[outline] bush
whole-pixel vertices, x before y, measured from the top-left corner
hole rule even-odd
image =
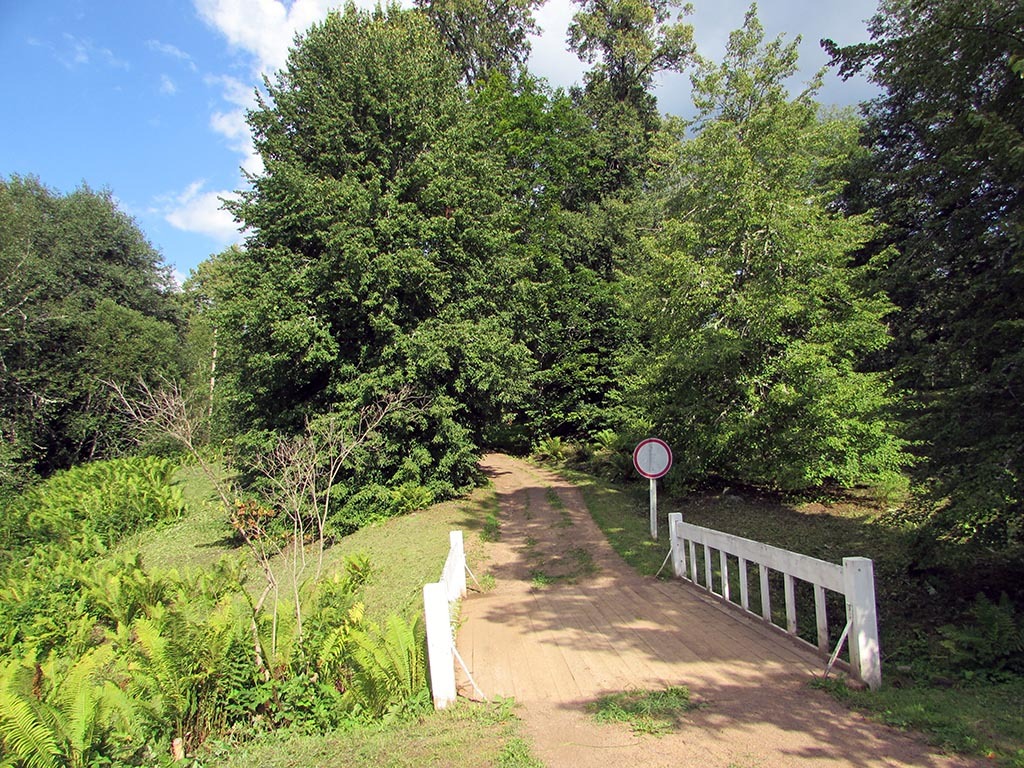
[[[104,545],[110,545],[123,537],[154,523],[179,516],[185,507],[181,489],[171,483],[177,466],[171,459],[149,456],[118,459],[89,463],[58,473],[25,493],[13,505],[13,516],[24,524],[22,543],[63,542],[82,534],[97,536]]]
[[[991,602],[984,594],[978,594],[968,613],[968,622],[958,625],[946,625],[939,629],[942,638],[941,645],[947,653],[950,666],[969,678],[979,674],[988,675],[993,673],[1024,672],[1024,618],[1004,591],[998,603]]]

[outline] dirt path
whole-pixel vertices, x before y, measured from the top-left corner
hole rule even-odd
[[[503,455],[489,455],[482,465],[495,484],[501,505],[499,541],[487,545],[487,571],[496,579],[493,591],[471,594],[463,603],[458,648],[486,696],[515,696],[538,757],[550,768],[634,765],[686,768],[894,767],[949,768],[982,764],[935,754],[920,742],[850,712],[806,683],[823,665],[818,658],[751,621],[747,621],[681,583],[662,582],[636,575],[614,552],[588,514],[579,492],[558,476]],[[664,737],[634,736],[626,726],[596,724],[584,708],[600,695],[636,688],[657,688],[684,684],[704,706],[687,714],[682,729]],[[460,694],[471,695],[469,682],[460,680]]]

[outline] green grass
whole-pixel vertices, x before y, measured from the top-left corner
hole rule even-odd
[[[559,579],[546,573],[541,569],[532,569],[530,572],[531,586],[536,589],[545,587],[557,582]]]
[[[463,498],[435,505],[430,508],[363,528],[329,546],[324,552],[324,574],[329,575],[343,568],[345,558],[353,555],[368,556],[371,566],[371,575],[364,591],[368,617],[378,622],[393,613],[409,616],[420,610],[423,585],[438,579],[449,549],[449,531],[463,529],[468,559],[472,564],[481,551],[479,540],[493,518],[496,522],[497,498],[492,488],[482,488]],[[180,572],[208,568],[226,556],[242,558],[247,564],[248,588],[257,595],[266,583],[246,546],[240,546],[231,538],[232,530],[211,482],[197,468],[187,467],[179,472],[188,511],[180,520],[132,537],[120,545],[124,551],[140,551],[147,567],[176,569]],[[272,563],[284,596],[290,594],[293,569],[289,557],[275,557]],[[308,547],[307,565],[300,575],[300,581],[313,575],[316,567],[315,547]]]
[[[247,552],[232,541],[233,530],[218,498],[213,483],[197,466],[186,466],[179,470],[176,481],[181,485],[187,511],[181,519],[132,536],[120,543],[118,549],[128,552],[140,552],[145,566],[158,569],[175,569],[182,573],[192,570],[202,570],[212,566],[225,556],[247,557]]]
[[[493,513],[488,513],[480,534],[481,539],[486,542],[494,542],[500,540],[500,523],[498,517]]]
[[[520,723],[510,699],[481,704],[460,701],[446,710],[430,713],[414,720],[396,721],[373,727],[355,727],[323,736],[287,735],[269,736],[244,745],[212,745],[206,756],[200,758],[200,764],[222,768],[248,768],[255,765],[264,768],[294,768],[298,766],[315,766],[322,768],[417,768],[423,766],[459,766],[463,768],[543,768],[531,754],[529,745],[521,736]]]
[[[924,733],[932,743],[944,749],[970,754],[984,755],[1001,767],[1024,768],[1024,679],[1005,682],[946,689],[931,687],[885,687],[876,692],[853,690],[836,680],[816,682],[815,686],[828,690],[833,696],[887,724],[905,730],[914,730]]]
[[[629,725],[634,734],[663,735],[680,727],[683,715],[698,706],[691,702],[689,690],[684,687],[679,686],[656,690],[634,690],[603,696],[588,707],[596,720],[603,723],[623,723]]]

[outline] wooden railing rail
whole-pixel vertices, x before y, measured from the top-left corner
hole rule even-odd
[[[680,513],[673,513],[668,516],[673,566],[676,575],[736,606],[731,584],[729,555],[738,559],[739,608],[805,642],[797,635],[798,627],[796,588],[797,578],[813,586],[818,650],[825,655],[829,654],[829,633],[826,609],[826,589],[845,596],[847,625],[839,642],[848,635],[851,672],[873,689],[881,685],[881,675],[872,560],[859,557],[844,558],[842,566],[751,540],[684,522]],[[770,570],[783,574],[786,626],[782,627],[773,623],[769,577]],[[760,603],[759,612],[751,609],[748,576],[748,564],[755,564],[758,568]],[[713,552],[718,552],[719,590],[715,591]],[[698,572],[697,547],[702,547],[703,573]]]

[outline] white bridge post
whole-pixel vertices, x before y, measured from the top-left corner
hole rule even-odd
[[[843,558],[843,575],[846,598],[847,618],[850,624],[849,647],[850,662],[854,674],[875,691],[881,684],[880,650],[877,623],[877,614],[872,560],[861,557]]]
[[[466,596],[467,592],[466,569],[466,561],[463,534],[461,530],[450,531],[450,556],[452,560],[452,568],[448,576],[451,580],[449,599],[455,599]]]
[[[455,677],[453,643],[448,596],[445,582],[427,583],[423,589],[425,623],[431,690],[435,709],[443,709],[456,700],[456,682]]]
[[[685,542],[681,532],[681,528],[683,521],[682,513],[671,513],[668,515],[669,533],[669,537],[672,556],[673,570],[677,578],[686,578],[686,565]]]

